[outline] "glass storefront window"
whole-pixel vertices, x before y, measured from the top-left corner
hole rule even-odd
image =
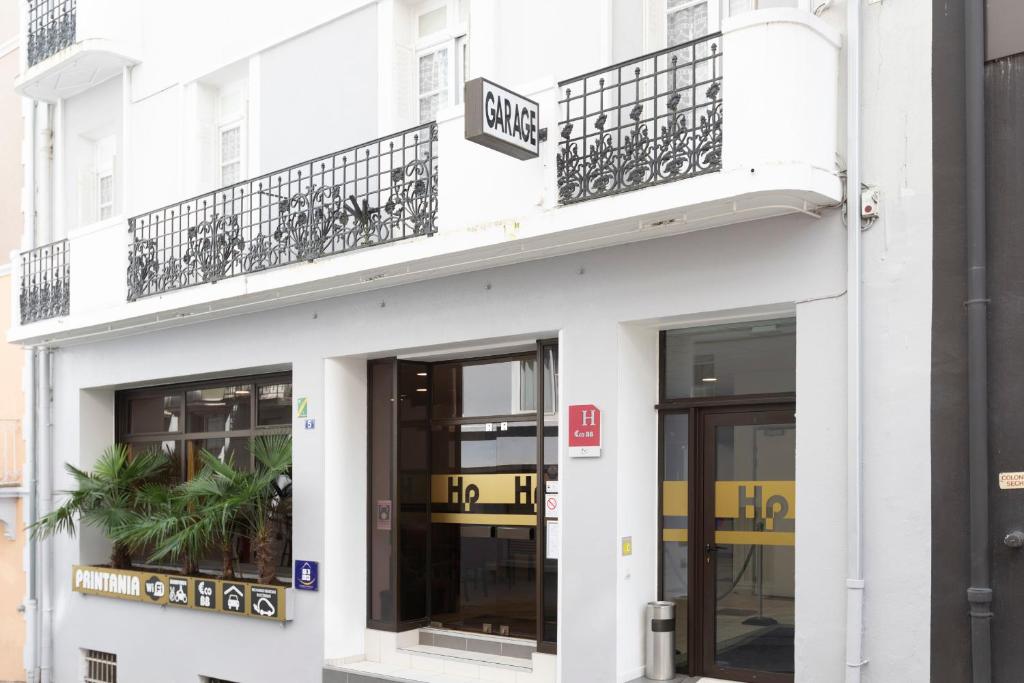
[[[433,371],[433,406],[432,415],[436,419],[506,415],[535,412],[537,387],[535,370],[536,360],[531,358],[463,364],[438,364]]]
[[[179,483],[195,476],[203,468],[199,452],[205,449],[222,461],[231,460],[238,469],[251,471],[255,463],[250,451],[251,440],[260,434],[287,434],[291,432],[291,404],[292,388],[290,375],[281,374],[154,388],[121,391],[116,394],[117,415],[116,440],[129,446],[134,453],[143,450],[159,450],[173,460],[168,477],[170,483]],[[286,522],[279,531],[286,540],[279,571],[285,575],[290,568],[290,522]],[[247,563],[251,560],[248,539],[238,539],[235,550],[239,563]],[[220,556],[210,555],[202,567],[219,566]],[[258,426],[253,423],[252,415],[258,415]]]
[[[772,320],[673,330],[664,333],[664,359],[663,398],[670,399],[795,392],[796,351],[795,319],[777,319]]]
[[[220,386],[187,391],[187,429],[191,432],[221,432],[250,429],[251,408],[250,404],[252,385]]]
[[[131,433],[136,434],[161,433],[181,431],[181,425],[182,397],[179,393],[169,395],[158,395],[144,396],[130,400],[128,405],[130,428]]]
[[[290,383],[276,383],[272,384],[258,384],[257,420],[259,426],[267,426],[290,425],[291,421],[292,387]]]

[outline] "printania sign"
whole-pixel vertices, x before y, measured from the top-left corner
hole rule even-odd
[[[465,139],[472,141],[521,160],[539,156],[539,104],[482,78],[477,78],[465,83]]]

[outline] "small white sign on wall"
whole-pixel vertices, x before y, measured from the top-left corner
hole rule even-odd
[[[1000,472],[998,478],[999,488],[1004,490],[1019,489],[1024,489],[1024,472]]]

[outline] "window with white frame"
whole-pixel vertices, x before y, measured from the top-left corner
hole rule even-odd
[[[416,14],[415,28],[416,42],[416,85],[419,123],[435,120],[440,109],[460,103],[465,79],[468,48],[466,31],[468,15],[468,0],[443,0],[439,2],[425,2]]]
[[[101,171],[97,174],[98,200],[98,217],[100,221],[109,218],[113,215],[113,205],[114,179],[112,169],[106,169]]]
[[[220,181],[221,185],[230,185],[242,179],[242,123],[237,121],[226,125],[221,126],[219,132],[219,155]]]
[[[117,655],[94,650],[83,650],[83,683],[117,683]]]
[[[717,7],[717,0],[666,0],[666,46],[678,45],[703,36],[711,32],[713,24],[717,29],[717,12],[711,12],[712,6]]]

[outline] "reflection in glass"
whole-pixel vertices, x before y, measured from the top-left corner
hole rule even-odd
[[[687,635],[687,616],[689,591],[688,520],[689,417],[687,413],[669,413],[664,416],[663,431],[664,445],[664,477],[662,495],[662,511],[663,519],[662,544],[663,600],[674,602],[676,606],[676,670],[684,670],[688,660]]]
[[[795,504],[795,424],[771,424],[762,425],[719,426],[715,428],[715,542],[721,547],[715,554],[715,662],[722,667],[785,673],[793,673]]]
[[[291,419],[292,383],[277,383],[275,384],[261,384],[258,388],[258,400],[257,409],[259,426],[290,425]]]
[[[509,629],[509,635],[536,638],[536,602],[537,428],[536,421],[461,425],[434,425],[431,454],[432,566],[432,618],[448,627],[500,634],[502,626]]]
[[[238,386],[218,387],[194,390],[187,392],[187,429],[191,432],[219,432],[250,429],[250,409],[251,385]]]
[[[791,319],[772,320],[673,330],[665,332],[665,356],[664,383],[665,399],[787,392],[795,392],[795,321]]]
[[[182,400],[181,394],[147,396],[136,398],[128,402],[129,418],[129,434],[145,434],[180,431],[181,406]]]
[[[433,370],[433,417],[439,419],[459,417],[478,417],[535,412],[537,386],[535,370],[536,359],[530,358],[461,365],[457,364],[439,364]]]

